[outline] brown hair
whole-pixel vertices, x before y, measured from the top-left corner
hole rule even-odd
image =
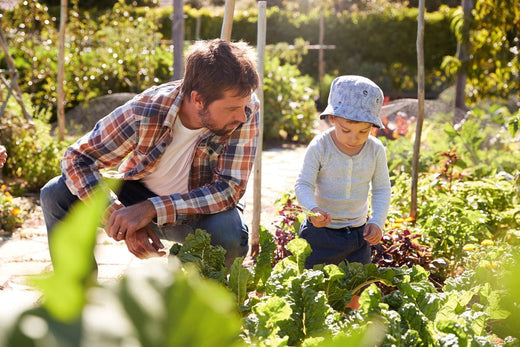
[[[219,39],[206,41],[199,41],[192,45],[186,57],[184,79],[182,87],[182,93],[187,96],[193,91],[199,92],[203,99],[206,107],[214,101],[222,98],[225,91],[237,89],[237,96],[246,96],[258,88],[259,82],[259,78],[256,68],[254,50],[244,42],[229,42]]]

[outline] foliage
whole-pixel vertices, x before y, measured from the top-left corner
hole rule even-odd
[[[427,269],[431,261],[431,253],[427,246],[418,243],[417,239],[422,236],[418,234],[411,234],[409,230],[390,229],[386,231],[380,243],[379,243],[372,248],[372,262],[379,266],[394,267],[419,265]],[[396,224],[401,224],[404,220],[400,219]]]
[[[203,276],[214,279],[219,282],[225,282],[227,270],[223,264],[225,257],[225,250],[220,246],[211,247],[210,242],[210,235],[200,229],[197,229],[194,234],[187,236],[185,242],[182,244],[174,244],[170,250],[170,254],[178,257],[181,262],[185,263],[189,262],[197,264]]]
[[[42,280],[43,304],[27,310],[13,318],[12,324],[3,323],[2,344],[24,346],[51,341],[61,345],[119,345],[128,343],[157,346],[185,345],[208,346],[216,343],[224,345],[274,345],[331,346],[360,345],[442,346],[455,342],[459,345],[490,346],[493,336],[486,331],[510,316],[501,303],[502,292],[485,283],[471,288],[446,285],[445,292],[438,292],[428,280],[428,272],[419,266],[390,268],[367,264],[318,265],[312,270],[304,268],[305,259],[312,250],[304,239],[295,239],[286,245],[292,254],[271,268],[265,252],[272,252],[274,240],[262,228],[260,261],[255,267],[241,268],[242,257],[234,261],[227,283],[200,278],[201,269],[211,267],[214,259],[203,254],[209,251],[219,255],[219,248],[207,244],[207,236],[200,230],[178,254],[186,260],[193,259],[194,263],[184,263],[184,269],[175,266],[176,258],[172,257],[168,268],[150,263],[144,271],[129,273],[110,286],[95,286],[90,280],[93,274],[92,259],[96,226],[102,215],[107,197],[100,192],[89,206],[79,204],[52,238],[53,255],[58,257],[54,275]],[[355,294],[361,294],[359,310],[351,310],[345,306]],[[374,282],[392,289],[384,295]],[[43,325],[45,329],[35,331],[29,328]],[[239,307],[243,317],[240,330]],[[508,266],[517,264],[513,258]],[[503,341],[515,341],[512,336]],[[225,261],[220,256],[221,268]],[[516,303],[518,296],[510,298]],[[75,262],[67,261],[74,256]],[[256,270],[263,274],[257,277]]]
[[[169,48],[162,44],[156,25],[155,12],[144,12],[137,17],[133,7],[122,0],[116,3],[112,9],[94,19],[88,11],[78,11],[78,1],[74,1],[69,11],[69,22],[67,26],[65,91],[66,107],[70,108],[88,99],[116,92],[139,92],[154,84],[167,81],[171,76],[172,56],[169,52]],[[56,98],[56,88],[58,36],[56,18],[50,16],[48,8],[35,0],[29,0],[18,4],[12,12],[6,14],[2,24],[8,38],[11,54],[20,73],[20,87],[25,93],[30,94],[36,117],[41,117],[49,110],[55,110]]]
[[[461,273],[457,276],[448,279],[444,288],[446,292],[456,291],[464,293],[460,301],[466,300],[466,303],[472,305],[481,312],[492,320],[492,328],[498,335],[515,337],[517,344],[520,337],[517,326],[520,321],[520,308],[517,302],[518,288],[513,285],[517,277],[516,273],[520,260],[520,254],[517,247],[520,240],[520,234],[516,231],[511,231],[505,237],[495,240],[484,240],[479,244],[468,244],[464,246],[465,256],[461,266]],[[487,311],[494,307],[492,312]]]
[[[417,31],[417,9],[403,8],[399,9],[389,8],[383,11],[363,12],[347,12],[333,11],[331,6],[321,11],[322,6],[316,7],[308,14],[299,13],[274,6],[267,9],[267,32],[266,39],[268,45],[284,42],[293,42],[298,38],[302,38],[314,45],[318,43],[319,23],[321,14],[325,15],[325,45],[335,45],[334,49],[325,50],[326,72],[331,75],[352,74],[365,75],[379,84],[388,95],[402,96],[406,93],[415,93],[415,78],[411,77],[416,75],[416,52],[415,41],[409,39],[409,33]],[[445,8],[441,11],[426,13],[425,36],[429,38],[425,43],[426,83],[428,94],[437,95],[450,82],[439,67],[443,57],[455,51],[457,41],[449,29],[449,15],[452,10]],[[221,28],[221,13],[204,9],[196,10],[185,8],[185,27],[186,39],[194,41],[197,25],[197,17],[200,18],[200,38],[205,39],[219,37]],[[245,11],[237,11],[234,17],[232,40],[245,40],[255,45],[257,38],[257,10],[253,8]],[[308,75],[318,80],[318,50],[313,50],[304,56],[299,67],[303,75]],[[166,38],[171,38],[171,8],[156,9],[160,13],[161,33]]]
[[[51,241],[53,253],[54,273],[37,281],[43,295],[39,304],[14,317],[12,322],[1,322],[0,345],[17,346],[51,345],[84,346],[118,346],[125,345],[168,346],[212,346],[216,344],[226,346],[239,345],[240,319],[229,292],[216,282],[203,279],[188,265],[182,270],[173,259],[169,267],[153,266],[130,273],[115,284],[103,286],[96,285],[91,281],[95,275],[92,256],[96,237],[96,230],[108,200],[108,193],[99,189],[89,205],[78,204],[53,234]]]
[[[293,239],[298,236],[301,224],[306,217],[301,207],[297,205],[296,198],[293,191],[281,195],[275,202],[278,207],[278,214],[277,218],[273,223],[274,229],[274,241],[276,245],[276,249],[274,253],[274,264],[290,255],[287,245]]]
[[[317,93],[313,86],[313,80],[308,76],[302,75],[296,65],[302,53],[291,56],[269,53],[272,49],[275,53],[281,47],[274,47],[266,50],[269,57],[265,62],[264,85],[264,98],[265,102],[264,115],[264,140],[277,140],[281,139],[292,141],[308,142],[313,136],[314,124],[316,120],[316,110],[314,101],[317,97]],[[300,40],[299,45],[301,50],[304,43]],[[287,50],[287,45],[283,44],[283,49]]]
[[[45,109],[56,102],[56,83],[58,35],[56,18],[50,15],[48,7],[41,4],[36,0],[29,0],[18,3],[12,12],[4,13],[2,19],[2,29],[6,36],[10,50],[10,54],[20,75],[18,82],[22,91],[26,94],[30,95],[35,114],[45,113]]]
[[[32,191],[37,190],[43,186],[47,181],[61,173],[60,168],[60,159],[69,143],[68,141],[58,142],[50,135],[50,126],[40,121],[35,120],[34,124],[29,124],[22,118],[7,111],[0,121],[4,129],[0,134],[0,141],[6,148],[9,158],[3,169],[3,173],[8,177],[18,178],[22,180],[23,184],[21,190],[27,189]]]
[[[520,1],[516,0],[507,1],[495,0],[475,0],[473,9],[471,13],[471,18],[465,21],[461,9],[453,13],[452,26],[458,41],[465,45],[468,50],[467,60],[460,61],[454,56],[445,57],[443,64],[445,70],[452,75],[461,69],[467,74],[466,98],[473,104],[484,99],[492,97],[499,98],[506,98],[520,90],[520,55],[518,49],[518,42],[520,22]],[[469,32],[469,37],[465,37],[467,28]]]
[[[25,212],[16,202],[5,184],[0,185],[0,230],[10,232],[23,223],[23,219]]]
[[[78,10],[74,2],[70,5],[66,52],[67,62],[66,77],[67,109],[89,98],[103,95],[113,92],[138,92],[151,85],[169,80],[171,76],[173,58],[169,47],[161,38],[171,39],[171,6],[160,8],[135,7],[118,1],[109,12]],[[414,90],[414,80],[408,77],[415,75],[415,46],[408,38],[408,33],[416,30],[416,9],[405,9],[380,13],[347,15],[336,12],[327,12],[325,44],[336,45],[335,49],[326,51],[326,67],[329,74],[362,74],[375,80],[389,94]],[[34,0],[19,3],[13,11],[8,11],[4,14],[2,26],[8,37],[11,53],[20,72],[20,83],[23,91],[31,95],[36,114],[41,115],[48,109],[54,110],[56,100],[57,42],[57,13],[53,17],[47,7]],[[454,52],[455,42],[447,24],[449,9],[443,12],[427,13],[425,35],[431,39],[426,42],[425,51],[428,89],[435,93],[443,89],[447,81],[438,67],[443,57]],[[313,12],[308,15],[297,15],[291,11],[283,11],[276,7],[268,8],[267,43],[292,42],[301,36],[312,44],[316,44],[320,13]],[[185,31],[187,40],[216,38],[220,36],[222,13],[205,9],[198,10],[185,6]],[[236,13],[233,25],[233,40],[242,39],[252,44],[256,44],[256,9]],[[302,57],[301,74],[317,78],[317,51],[313,50]],[[369,33],[378,32],[377,38]],[[200,28],[196,23],[200,16]],[[389,29],[381,32],[381,26]],[[345,35],[352,39],[344,40]]]

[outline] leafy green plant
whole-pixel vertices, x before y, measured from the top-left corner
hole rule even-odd
[[[302,207],[298,205],[293,191],[285,193],[274,202],[278,207],[278,215],[274,222],[273,220],[274,232],[274,239],[276,246],[274,257],[274,264],[291,254],[287,248],[287,244],[296,237],[298,237],[301,224],[307,216],[304,212]]]
[[[311,77],[301,74],[296,64],[301,54],[280,57],[269,53],[271,49],[276,52],[276,47],[267,50],[269,58],[265,60],[264,87],[264,98],[265,102],[264,119],[264,140],[282,140],[307,142],[314,136],[313,132],[316,116],[315,100],[317,96],[317,92],[313,86],[313,81]]]
[[[229,291],[214,281],[206,280],[200,277],[192,264],[187,264],[182,270],[174,257],[168,266],[157,265],[135,270],[112,285],[100,286],[94,282],[96,272],[92,257],[96,238],[96,231],[108,201],[108,193],[103,189],[98,189],[89,204],[77,204],[63,222],[54,230],[51,240],[54,273],[35,281],[43,294],[39,304],[24,311],[12,318],[12,322],[1,322],[0,345],[17,346],[52,345],[83,346],[119,346],[127,344],[150,346],[212,346],[216,344],[224,346],[240,345],[240,318]]]
[[[65,91],[66,107],[68,109],[86,100],[115,92],[139,92],[155,84],[168,81],[171,77],[172,56],[168,47],[161,42],[161,35],[158,31],[154,11],[144,11],[136,16],[133,4],[128,4],[124,1],[117,1],[110,11],[95,14],[98,18],[94,19],[89,11],[84,10],[80,11],[78,7],[79,1],[73,1],[70,6],[67,30]],[[35,0],[21,2],[5,16],[3,26],[7,31],[12,56],[15,57],[15,64],[20,73],[20,84],[23,91],[30,95],[36,118],[47,116],[49,110],[54,111],[57,99],[56,88],[58,35],[56,18],[51,16],[48,8]]]
[[[50,126],[36,119],[33,124],[29,124],[22,118],[9,112],[5,113],[0,122],[4,129],[0,134],[0,141],[6,148],[9,158],[3,169],[5,176],[21,180],[21,191],[26,189],[32,191],[37,190],[43,186],[47,181],[61,173],[60,168],[60,160],[66,148],[70,143],[70,141],[57,141],[50,134]]]
[[[24,219],[25,212],[13,199],[13,197],[4,183],[0,187],[0,229],[4,231],[10,232],[23,223]]]

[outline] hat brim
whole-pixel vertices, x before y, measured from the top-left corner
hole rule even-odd
[[[375,115],[365,110],[350,106],[343,105],[340,107],[335,108],[329,104],[326,108],[320,115],[320,119],[323,119],[327,116],[335,116],[354,121],[370,123],[371,124],[378,128],[383,129],[385,128],[379,116],[380,115]]]

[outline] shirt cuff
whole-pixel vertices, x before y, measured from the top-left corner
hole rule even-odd
[[[167,214],[166,207],[162,199],[158,196],[147,199],[153,204],[157,214],[156,220],[156,224],[160,226],[161,226],[167,223]]]

